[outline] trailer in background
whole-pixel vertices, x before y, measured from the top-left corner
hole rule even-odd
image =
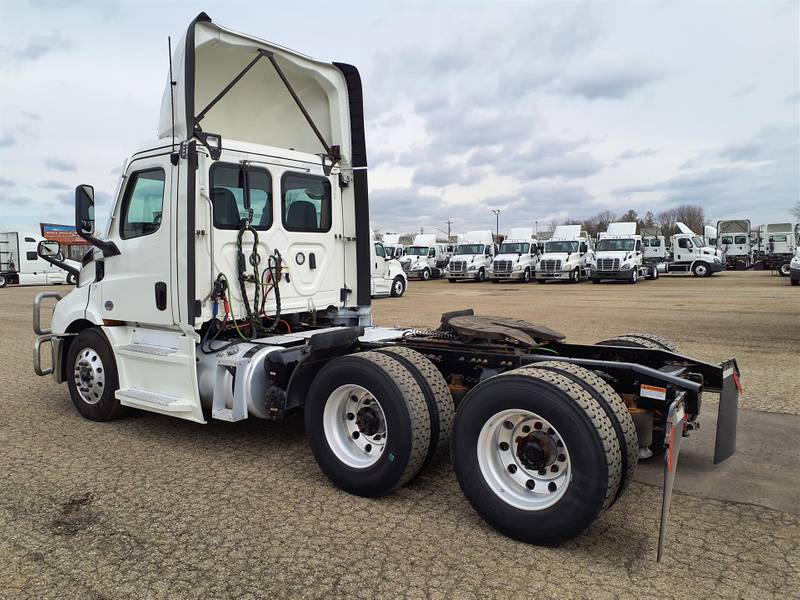
[[[0,232],[0,289],[10,285],[58,285],[66,283],[74,285],[77,281],[75,275],[64,270],[39,257],[37,253],[37,244],[45,238],[37,234],[22,232]],[[68,260],[63,261],[76,269],[80,267],[79,262]]]

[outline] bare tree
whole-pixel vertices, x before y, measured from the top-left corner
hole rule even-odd
[[[620,221],[625,222],[638,222],[638,215],[636,211],[632,209],[630,209],[620,217]]]

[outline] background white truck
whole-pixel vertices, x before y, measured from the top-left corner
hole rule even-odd
[[[752,267],[754,250],[751,235],[751,222],[747,220],[727,220],[717,222],[717,248],[722,251],[724,268],[742,270]]]
[[[393,257],[391,247],[387,248],[383,242],[373,239],[372,248],[372,263],[371,294],[373,298],[382,296],[401,297],[407,289],[407,277],[399,261]]]
[[[485,281],[487,277],[489,268],[496,253],[496,249],[492,232],[488,230],[466,232],[458,235],[458,244],[455,250],[455,254],[451,256],[445,271],[445,275],[450,283],[462,280]]]
[[[405,247],[400,241],[401,234],[395,233],[390,233],[388,232],[383,235],[382,243],[384,247],[386,256],[392,258],[399,260],[403,256]]]
[[[638,224],[634,222],[618,222],[609,224],[606,232],[601,232],[595,248],[595,262],[590,276],[593,283],[599,283],[604,280],[621,280],[634,284],[638,282],[640,278],[657,279],[659,274],[656,266],[644,262],[642,236],[637,233]]]
[[[709,276],[723,269],[722,259],[718,255],[716,249],[705,245],[704,238],[695,234],[690,228],[679,221],[676,225],[679,232],[671,236],[669,250],[666,246],[664,236],[652,234],[660,234],[660,230],[648,230],[643,240],[645,263],[656,268],[661,273],[692,273],[696,276],[701,277]]]
[[[790,263],[800,240],[800,224],[786,223],[772,223],[764,225],[759,228],[759,242],[754,254],[754,266],[777,271],[782,276],[790,276]]]
[[[540,254],[537,240],[534,235],[533,228],[511,228],[508,235],[499,246],[498,252],[488,270],[488,278],[494,282],[514,280],[528,282],[532,279]]]
[[[0,289],[9,285],[47,285],[74,284],[78,281],[76,275],[46,261],[37,254],[38,243],[44,239],[40,235],[22,232],[0,232]],[[80,263],[65,258],[63,262],[76,270],[80,268]]]
[[[439,278],[448,261],[445,245],[437,242],[435,234],[417,234],[414,238],[413,243],[405,248],[403,257],[399,260],[403,269],[409,278],[414,278],[426,281],[432,278]]]
[[[586,232],[581,230],[581,225],[559,225],[554,230],[550,239],[544,242],[544,249],[535,271],[535,278],[538,283],[544,283],[549,280],[578,282],[589,277],[594,261],[594,253],[592,247],[592,241]]]

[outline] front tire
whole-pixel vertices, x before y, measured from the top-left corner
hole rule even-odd
[[[402,297],[406,289],[406,283],[402,276],[397,276],[393,281],[391,289],[391,297]]]
[[[337,487],[353,494],[370,497],[381,496],[412,479],[423,465],[429,452],[430,438],[430,416],[424,394],[410,371],[395,359],[377,352],[365,352],[336,358],[325,365],[312,382],[305,408],[305,425],[308,442],[320,468]]]
[[[68,352],[66,377],[71,398],[78,411],[84,418],[94,421],[107,421],[123,415],[126,411],[114,394],[119,386],[117,369],[113,353],[103,333],[97,328],[88,328],[80,332],[71,343]]]
[[[480,268],[477,275],[476,280],[479,282],[484,282],[486,279],[486,273],[484,269]]]
[[[779,266],[778,271],[779,275],[784,276],[782,277],[787,277],[791,275],[791,267],[789,262],[784,262]]]
[[[638,282],[638,271],[635,267],[632,271],[631,276],[631,278],[628,283],[635,284]]]
[[[0,288],[4,288],[8,285],[8,281],[6,277],[2,275],[0,275]]]
[[[421,279],[424,281],[428,281],[431,277],[431,273],[430,269],[426,268],[422,271],[421,275]]]
[[[454,469],[461,488],[474,509],[491,525],[505,535],[524,542],[551,545],[570,539],[585,530],[617,497],[622,477],[622,456],[618,437],[610,419],[594,397],[563,374],[535,367],[524,367],[486,380],[471,390],[462,402],[457,412],[451,444]]]
[[[694,276],[699,277],[705,277],[710,276],[711,272],[710,268],[707,263],[703,262],[698,262],[693,265],[692,270]]]
[[[531,270],[528,268],[526,268],[523,275],[523,282],[528,284],[531,280]]]

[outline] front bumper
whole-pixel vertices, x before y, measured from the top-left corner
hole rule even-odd
[[[520,271],[500,272],[495,272],[491,271],[487,272],[487,278],[491,280],[520,280],[524,278],[525,271],[524,270]]]
[[[720,272],[724,269],[724,265],[722,263],[710,262],[709,265],[711,273],[716,273]]]
[[[458,272],[445,272],[446,278],[450,279],[477,280],[479,276],[479,272],[477,269],[476,271]]]
[[[571,271],[541,271],[537,270],[535,273],[535,279],[540,280],[570,280]]]
[[[589,277],[594,280],[620,280],[629,281],[632,279],[633,269],[623,269],[625,270],[613,271],[604,271],[592,270]]]

